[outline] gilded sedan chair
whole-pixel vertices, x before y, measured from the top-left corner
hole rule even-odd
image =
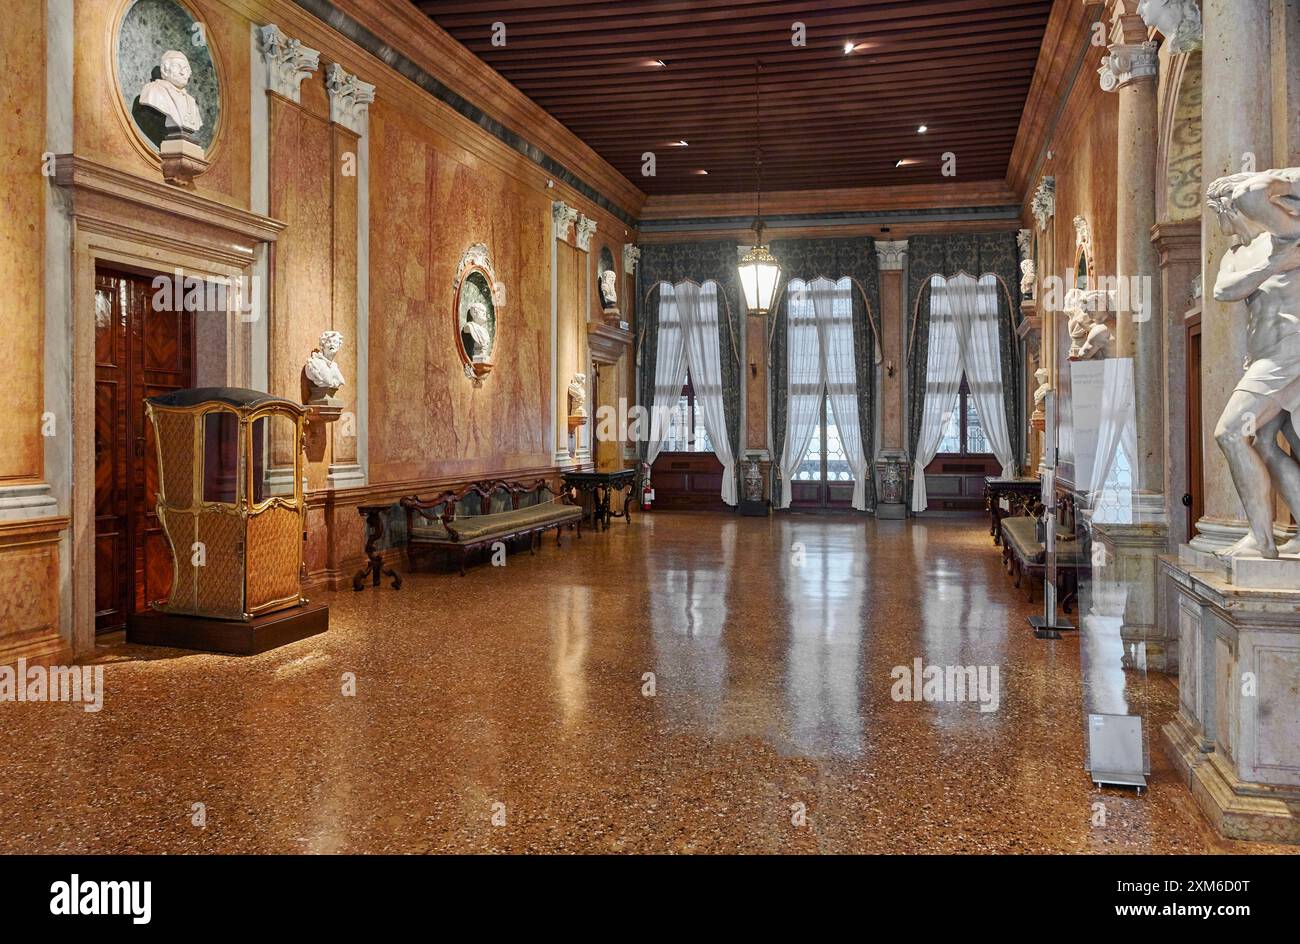
[[[173,553],[174,575],[169,596],[128,627],[131,641],[233,652],[257,652],[325,629],[328,612],[319,603],[309,609],[301,590],[305,517],[302,446],[307,408],[263,392],[238,388],[196,388],[146,399],[146,412],[154,430],[158,453],[157,512]]]

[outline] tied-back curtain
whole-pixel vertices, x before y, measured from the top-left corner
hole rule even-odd
[[[671,286],[660,286],[655,346],[658,353],[654,363],[653,383],[650,389],[650,401],[651,417],[649,439],[646,444],[645,462],[653,464],[672,428],[672,418],[686,380],[687,368],[687,350],[674,290]]]
[[[792,490],[788,487],[818,425],[823,387],[821,361],[820,340],[813,300],[801,281],[797,281],[788,288],[787,312],[788,332],[787,344],[786,387],[780,394],[785,406],[785,433],[779,459],[782,487],[778,508],[789,508]]]
[[[852,316],[852,285],[847,277],[834,282],[824,278],[813,280],[808,287],[812,297],[820,346],[822,377],[840,438],[854,481],[852,508],[866,511],[866,497],[868,465],[864,453],[858,409]]]
[[[638,403],[648,408],[654,404],[659,350],[660,287],[686,281],[702,284],[712,279],[718,286],[718,341],[721,363],[722,391],[727,427],[726,439],[734,456],[739,453],[742,380],[738,333],[741,329],[744,304],[739,285],[737,243],[730,240],[697,242],[653,243],[644,246],[637,268],[638,322],[635,339],[638,376]],[[649,443],[645,443],[641,455],[648,456]]]
[[[719,287],[711,279],[702,286],[684,281],[672,287],[684,339],[686,367],[690,374],[697,407],[702,413],[705,427],[717,457],[723,466],[721,497],[726,504],[735,505],[737,501],[736,464],[729,440],[726,409],[723,396],[722,363],[719,344],[718,309]],[[661,360],[664,352],[663,326],[661,322],[660,351]],[[662,286],[661,297],[669,287]],[[681,384],[676,388],[680,395]]]
[[[1009,478],[1015,474],[1015,455],[1011,446],[1003,397],[1003,378],[998,334],[997,279],[987,273],[977,280],[964,272],[947,280],[947,297],[955,325],[960,352],[962,370],[965,374],[989,446],[1002,467],[1002,475]]]
[[[924,469],[934,459],[945,430],[957,406],[961,376],[961,356],[957,328],[944,281],[936,278],[928,293],[930,309],[927,328],[928,370],[926,383],[920,393],[920,426],[914,448],[912,511],[918,513],[925,511],[928,505]]]
[[[853,354],[860,437],[867,465],[864,477],[863,507],[871,510],[875,505],[874,469],[875,439],[875,372],[880,358],[879,333],[880,289],[875,241],[870,237],[825,238],[772,240],[771,249],[781,265],[784,280],[809,282],[821,276],[834,281],[848,277],[851,287]],[[773,502],[779,507],[788,507],[789,478],[786,474],[788,427],[789,350],[789,299],[788,282],[779,289],[769,329],[769,361],[770,443],[779,453],[772,458],[781,481],[773,483]]]
[[[909,321],[906,364],[908,375],[908,431],[912,459],[918,458],[925,402],[929,340],[931,280],[934,275],[949,277],[963,272],[994,275],[997,281],[998,339],[1002,380],[1003,408],[1014,461],[1018,463],[1022,455],[1025,420],[1023,409],[1023,385],[1017,328],[1020,319],[1019,254],[1015,231],[989,234],[924,235],[911,237],[908,247],[907,307],[905,316]]]

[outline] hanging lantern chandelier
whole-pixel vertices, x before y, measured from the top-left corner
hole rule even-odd
[[[756,60],[754,86],[756,142],[755,153],[756,181],[756,217],[753,227],[755,234],[755,243],[742,257],[739,264],[739,275],[749,314],[756,316],[764,316],[771,310],[781,272],[779,264],[763,241],[764,225],[761,212],[762,177],[761,119],[759,101],[759,64]]]

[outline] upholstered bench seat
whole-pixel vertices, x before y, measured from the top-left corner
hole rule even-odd
[[[1020,587],[1023,578],[1029,577],[1027,592],[1032,602],[1036,581],[1045,574],[1046,547],[1038,538],[1038,520],[1027,515],[1003,518],[1000,523],[1004,564],[1008,572],[1015,575],[1015,586]],[[1069,601],[1074,597],[1069,588],[1076,585],[1078,567],[1083,564],[1081,543],[1069,533],[1058,530],[1056,543],[1057,583],[1066,612],[1070,611]]]
[[[407,513],[407,550],[409,558],[414,548],[457,550],[460,554],[460,573],[464,575],[466,558],[470,550],[514,538],[529,537],[530,552],[534,551],[535,537],[552,528],[556,529],[557,545],[563,527],[569,525],[581,536],[582,508],[568,502],[568,495],[562,495],[557,499],[547,498],[555,492],[544,479],[529,484],[501,481],[474,483],[461,490],[445,492],[432,501],[423,501],[417,496],[410,496],[400,501]],[[534,503],[521,504],[524,499]]]

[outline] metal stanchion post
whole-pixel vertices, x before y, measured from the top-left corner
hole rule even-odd
[[[1069,621],[1057,615],[1056,509],[1055,494],[1055,475],[1057,459],[1057,408],[1055,391],[1048,391],[1045,400],[1045,445],[1044,470],[1041,478],[1044,527],[1044,611],[1042,616],[1028,617],[1037,638],[1050,639],[1060,639],[1060,632],[1076,629]]]

